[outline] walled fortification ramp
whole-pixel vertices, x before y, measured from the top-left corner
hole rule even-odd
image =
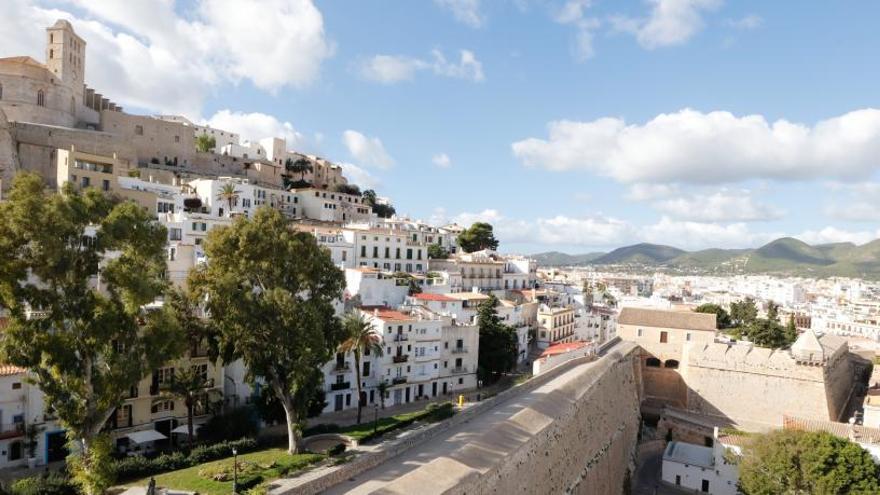
[[[576,365],[533,390],[511,398],[466,422],[453,427],[420,445],[331,489],[328,494],[391,494],[564,493],[620,493],[633,460],[639,423],[635,345],[621,342],[596,361]]]

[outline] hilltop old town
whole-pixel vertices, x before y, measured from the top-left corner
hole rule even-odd
[[[538,257],[510,254],[489,223],[434,223],[405,216],[407,206],[353,181],[337,162],[297,150],[283,137],[268,135],[256,140],[182,116],[129,114],[111,95],[89,85],[89,43],[68,20],[59,20],[45,29],[45,59],[19,56],[0,58],[0,328],[0,478],[6,493],[499,493],[717,493],[879,493],[880,376],[874,371],[880,349],[880,284],[865,278],[670,272],[647,264],[539,264]],[[752,467],[775,441],[813,451],[811,440],[849,455],[845,471],[824,472],[822,488],[805,478],[797,491],[778,491]]]

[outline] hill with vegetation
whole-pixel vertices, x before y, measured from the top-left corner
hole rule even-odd
[[[559,252],[543,253],[534,256],[542,266],[612,265],[620,268],[650,268],[674,272],[716,274],[760,273],[817,277],[841,276],[880,279],[880,239],[861,245],[850,243],[839,243],[812,245],[791,237],[783,237],[755,249],[708,249],[697,251],[686,251],[671,246],[643,243],[619,248],[607,253],[591,253],[580,255],[571,255]]]

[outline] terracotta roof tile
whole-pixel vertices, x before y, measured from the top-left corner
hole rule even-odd
[[[618,324],[637,325],[648,327],[712,331],[716,331],[716,315],[712,314],[691,312],[660,310],[626,307],[621,310],[618,320]]]

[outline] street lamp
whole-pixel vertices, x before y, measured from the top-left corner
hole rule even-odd
[[[234,476],[232,489],[233,495],[237,495],[237,449],[233,447],[232,451],[234,460],[233,466]]]

